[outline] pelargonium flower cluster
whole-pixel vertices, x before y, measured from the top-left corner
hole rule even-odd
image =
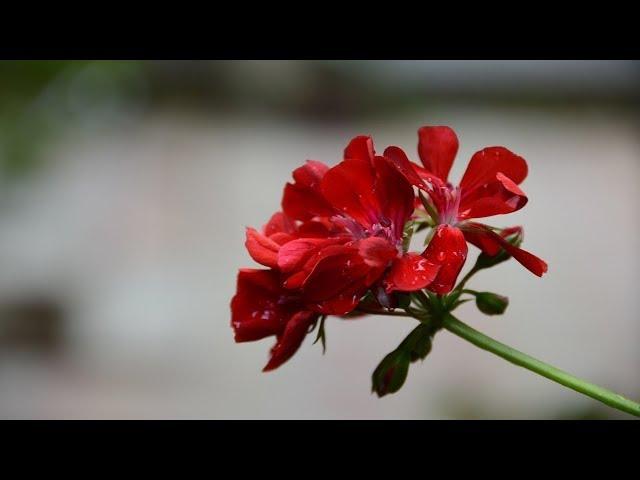
[[[293,182],[285,184],[280,211],[274,214],[261,231],[248,227],[245,244],[251,257],[266,269],[240,269],[237,280],[237,291],[231,302],[232,324],[237,342],[255,341],[270,336],[277,337],[264,372],[279,367],[295,353],[308,333],[328,315],[347,316],[363,311],[390,310],[406,302],[406,295],[416,291],[441,297],[451,293],[467,257],[469,243],[480,249],[485,258],[512,257],[537,276],[542,276],[547,270],[546,262],[517,246],[523,237],[521,227],[498,229],[473,220],[518,211],[528,202],[519,185],[527,175],[527,164],[523,158],[503,147],[486,147],[473,155],[458,186],[449,183],[448,176],[458,149],[458,139],[451,127],[426,126],[419,129],[418,155],[422,165],[411,161],[402,149],[392,146],[377,154],[370,136],[357,136],[345,147],[343,160],[331,168],[322,162],[310,160],[293,172]],[[421,230],[428,230],[424,251],[409,251],[412,235]]]

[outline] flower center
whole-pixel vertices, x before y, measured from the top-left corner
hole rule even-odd
[[[402,238],[397,238],[394,222],[385,217],[379,217],[377,222],[367,229],[349,216],[343,214],[332,217],[333,222],[341,227],[352,236],[354,240],[360,240],[372,237],[379,237],[384,239],[394,246],[402,246]]]
[[[439,213],[440,219],[439,218],[441,224],[455,225],[458,221],[459,208],[460,202],[460,187],[454,187],[449,184],[445,187],[440,187],[440,209]]]

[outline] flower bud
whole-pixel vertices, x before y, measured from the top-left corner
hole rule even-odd
[[[409,353],[401,349],[397,349],[387,355],[380,363],[373,373],[372,378],[372,391],[375,391],[378,397],[397,392],[402,386],[407,378],[408,370],[411,359]]]
[[[409,352],[411,363],[415,362],[418,360],[423,360],[430,353],[432,346],[432,338],[434,334],[434,329],[430,326],[425,324],[421,324],[412,331],[399,347]]]
[[[491,292],[478,292],[476,295],[476,305],[480,311],[488,315],[499,315],[504,313],[508,305],[508,298]]]

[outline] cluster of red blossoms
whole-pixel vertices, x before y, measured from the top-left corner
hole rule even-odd
[[[507,240],[511,234],[522,231],[518,226],[501,230],[471,220],[517,211],[527,203],[527,197],[518,186],[526,177],[528,168],[524,159],[503,147],[487,147],[473,155],[459,185],[449,184],[448,175],[458,149],[458,138],[450,127],[428,126],[419,129],[418,153],[422,166],[412,162],[400,148],[391,145],[380,155],[376,153],[370,136],[358,136],[344,149],[344,159],[332,168],[318,161],[308,161],[293,172],[294,183],[286,183],[282,200],[282,211],[275,213],[261,231],[247,228],[246,246],[252,258],[268,269],[240,269],[237,280],[237,291],[231,303],[232,324],[237,342],[253,341],[273,335],[277,338],[265,371],[277,368],[294,354],[309,331],[325,315],[346,315],[355,310],[366,294],[381,308],[397,307],[397,294],[425,290],[442,296],[452,291],[467,257],[469,242],[487,255],[495,256],[504,251],[537,276],[541,276],[548,270],[545,262]],[[408,252],[410,236],[419,225],[431,228],[428,246],[421,252]]]

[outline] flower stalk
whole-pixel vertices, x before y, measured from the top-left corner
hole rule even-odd
[[[616,409],[640,418],[640,404],[612,391],[579,378],[560,369],[502,343],[490,337],[462,322],[451,313],[460,301],[458,298],[465,293],[476,295],[480,293],[473,290],[463,289],[464,284],[476,271],[471,271],[448,296],[427,295],[423,292],[414,292],[412,298],[418,305],[414,307],[409,305],[404,308],[404,312],[378,309],[360,305],[357,310],[367,314],[402,316],[416,319],[425,326],[429,327],[428,336],[425,340],[430,342],[437,331],[444,329],[480,348],[496,355],[516,365],[527,369],[575,391],[590,397]],[[377,389],[374,374],[374,388],[380,396],[397,391],[402,385],[406,376],[405,370],[402,381],[391,391]],[[405,368],[410,363],[406,360]],[[415,336],[415,330],[411,335]]]
[[[442,328],[482,349],[494,354],[516,365],[529,370],[575,391],[590,397],[616,409],[640,418],[640,404],[617,393],[579,378],[560,369],[502,343],[490,337],[462,322],[449,312],[445,312],[440,319],[431,319],[430,323],[438,324],[438,329]],[[424,319],[418,316],[415,309],[406,309],[412,313],[378,310],[359,307],[358,311],[365,313],[377,315],[385,315],[414,318],[424,323]]]
[[[443,319],[443,328],[482,349],[490,352],[516,365],[520,366],[578,392],[588,396],[618,410],[640,417],[640,404],[609,390],[576,377],[547,363],[541,361],[489,337],[460,321],[449,312]]]
[[[434,335],[442,328],[504,359],[629,414],[640,416],[640,405],[613,392],[580,379],[499,342],[466,325],[451,314],[458,306],[475,298],[476,307],[485,315],[502,315],[510,301],[498,293],[465,288],[475,274],[512,258],[539,278],[549,270],[545,261],[520,247],[525,233],[520,225],[500,229],[475,220],[514,212],[524,207],[529,199],[519,186],[529,173],[526,160],[502,146],[487,147],[474,153],[457,187],[448,178],[459,144],[455,131],[445,126],[422,126],[418,131],[418,153],[422,166],[411,161],[403,150],[395,146],[386,147],[382,155],[376,153],[371,136],[356,136],[344,150],[343,160],[333,167],[311,160],[292,171],[293,183],[287,182],[283,190],[282,211],[275,212],[261,231],[247,227],[245,246],[252,258],[267,269],[239,269],[236,293],[231,301],[231,324],[236,342],[249,342],[272,336],[276,339],[264,371],[274,370],[294,356],[308,333],[318,328],[317,339],[325,349],[325,320],[326,316],[353,317],[361,313],[412,318],[420,322],[398,347],[384,357],[372,375],[372,390],[380,397],[397,392],[405,382],[411,365],[429,355]],[[468,243],[480,249],[480,253],[469,272],[455,285],[468,256]],[[426,229],[423,252],[410,251],[413,234]]]

